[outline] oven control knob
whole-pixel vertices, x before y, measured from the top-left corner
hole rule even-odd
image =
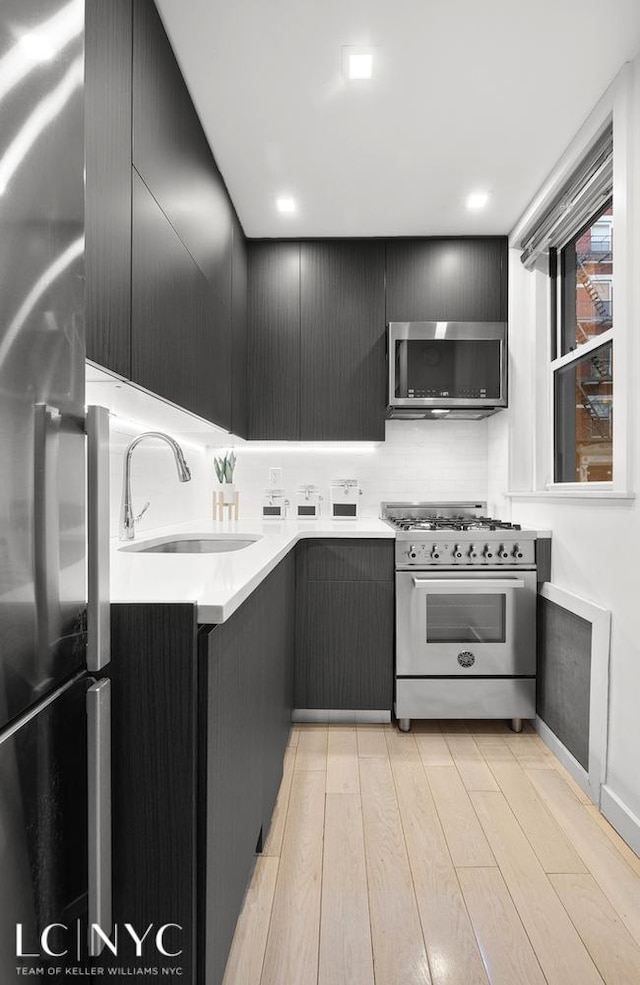
[[[474,545],[470,545],[468,553],[469,558],[473,559],[477,558],[477,552]]]
[[[523,553],[520,548],[519,545],[515,544],[513,550],[513,556],[517,559],[523,559]]]
[[[501,559],[505,559],[505,560],[509,558],[509,554],[507,550],[505,549],[504,545],[501,545],[499,551],[498,550],[498,555]]]
[[[453,557],[457,559],[461,559],[463,555],[459,545],[455,545],[454,548],[453,553]]]
[[[431,558],[435,560],[439,560],[440,554],[437,544],[434,544],[431,551]]]
[[[415,545],[411,545],[409,548],[408,554],[411,559],[416,559],[417,557],[417,548]]]
[[[494,558],[493,557],[493,553],[490,547],[490,545],[485,545],[484,551],[483,552],[483,556],[488,559]]]

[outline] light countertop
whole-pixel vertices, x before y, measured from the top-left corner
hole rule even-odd
[[[116,603],[196,603],[198,624],[219,623],[228,619],[299,540],[313,538],[327,538],[394,539],[394,530],[378,518],[361,518],[356,520],[335,521],[328,519],[305,521],[248,519],[235,522],[192,521],[146,531],[127,544],[114,539],[111,546],[111,602]],[[260,539],[247,548],[233,552],[205,554],[171,554],[122,551],[121,547],[195,533],[209,534],[259,535]]]

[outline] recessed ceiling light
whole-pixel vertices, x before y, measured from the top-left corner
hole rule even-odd
[[[349,79],[371,79],[373,70],[373,57],[371,53],[365,54],[351,54],[349,57]]]
[[[478,210],[483,208],[487,205],[489,198],[489,194],[483,191],[479,191],[470,194],[466,200],[466,207],[471,210]]]
[[[373,49],[370,47],[356,46],[343,46],[343,73],[348,80],[367,80],[372,78],[373,74]]]
[[[277,210],[282,213],[291,214],[296,212],[296,201],[290,196],[282,196],[277,198],[276,203]]]

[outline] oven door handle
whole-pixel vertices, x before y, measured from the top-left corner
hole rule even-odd
[[[447,591],[455,593],[463,591],[476,590],[500,590],[525,588],[525,581],[517,578],[491,579],[460,579],[456,578],[446,579],[428,579],[412,577],[412,583],[415,588],[424,588],[435,591]]]

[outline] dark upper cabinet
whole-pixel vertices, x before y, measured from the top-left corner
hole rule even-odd
[[[232,362],[231,429],[235,435],[246,438],[248,433],[247,380],[248,336],[248,308],[247,304],[248,272],[247,246],[243,231],[238,219],[234,216],[233,229],[232,272],[232,299],[231,312],[232,334]]]
[[[503,321],[507,319],[507,240],[503,237],[455,239],[389,240],[387,244],[386,277],[386,321]]]
[[[249,437],[256,439],[341,440],[384,440],[386,403],[386,322],[400,320],[504,321],[507,317],[507,241],[503,237],[464,239],[362,240],[276,241],[249,243]]]
[[[309,440],[384,440],[385,401],[385,298],[384,243],[380,241],[321,241],[301,243],[300,272],[301,323],[300,384],[300,437]]]
[[[300,375],[300,244],[281,241],[277,242],[255,242],[249,244],[249,341],[248,374],[249,437],[253,439],[276,439],[295,440],[300,438],[299,415]]]
[[[231,265],[233,209],[153,0],[135,0],[133,27],[133,163],[223,304],[229,309],[231,304]]]
[[[134,170],[133,185],[132,330],[132,379],[144,387],[205,418],[230,428],[231,408],[230,370],[231,365],[229,313],[219,300],[139,175]]]
[[[131,368],[131,92],[132,0],[86,0],[85,113],[86,169],[85,235],[86,293],[86,331],[87,357],[127,378]]]

